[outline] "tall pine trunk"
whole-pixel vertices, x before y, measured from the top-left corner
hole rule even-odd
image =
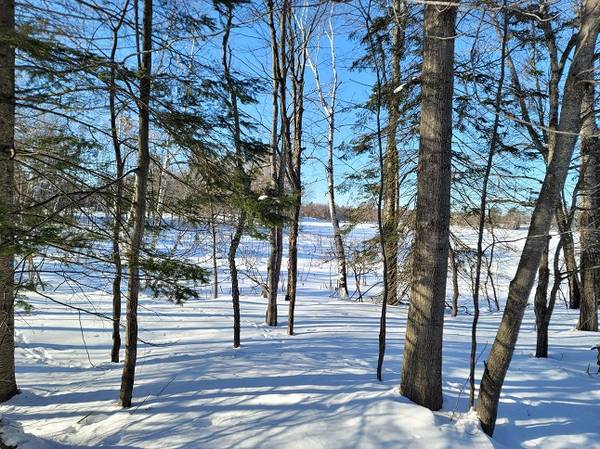
[[[118,45],[119,31],[124,21],[130,0],[126,0],[119,20],[112,30],[112,46],[110,56],[111,63],[109,89],[109,106],[111,133],[111,137],[115,159],[116,176],[115,181],[115,195],[113,207],[112,240],[112,256],[115,272],[112,287],[112,335],[111,362],[119,362],[121,343],[121,338],[120,334],[122,301],[121,286],[123,274],[120,243],[123,213],[124,177],[124,165],[117,123],[118,115],[116,107],[116,101],[117,87],[116,83],[117,71],[115,59]]]
[[[250,184],[244,170],[244,163],[245,159],[242,144],[242,134],[240,114],[238,106],[238,96],[231,69],[231,49],[229,45],[230,34],[233,27],[233,20],[234,14],[233,9],[234,5],[230,3],[226,3],[226,23],[222,43],[222,62],[229,100],[230,115],[233,121],[233,125],[231,129],[234,141],[236,158],[236,165],[237,175],[242,178],[242,182],[244,186],[244,193],[250,191]],[[240,332],[241,326],[240,319],[240,296],[238,274],[236,263],[237,252],[246,224],[247,217],[246,212],[242,206],[238,218],[230,246],[228,257],[232,287],[232,302],[234,322],[234,348],[239,347],[241,343]]]
[[[14,260],[13,238],[14,232],[10,229],[16,221],[13,210],[15,203],[15,166],[14,162],[15,150],[15,49],[10,43],[15,30],[15,5],[14,0],[0,0],[0,185],[0,207],[2,211],[2,223],[0,229],[0,244],[2,248],[0,259],[0,402],[8,400],[18,392],[15,371],[14,310]]]
[[[593,331],[598,331],[598,301],[600,297],[600,144],[593,105],[595,92],[594,85],[590,85],[587,92],[583,112],[583,117],[581,152],[581,179],[580,206],[581,211],[580,236],[581,258],[580,262],[581,274],[581,296],[579,321],[577,326],[578,330]]]
[[[217,224],[217,217],[214,208],[212,200],[210,200],[209,207],[209,211],[210,215],[209,222],[211,237],[211,243],[213,280],[213,288],[212,295],[214,299],[217,299],[219,295],[218,288],[219,290],[218,262],[217,245],[218,245]]]
[[[442,406],[441,372],[442,368],[442,342],[449,246],[450,195],[454,45],[456,10],[455,3],[444,1],[425,6],[421,112],[416,214],[413,258],[412,285],[403,361],[401,393],[414,402],[433,410],[439,410]]]
[[[271,189],[273,194],[279,196],[283,191],[284,150],[279,154],[279,136],[278,132],[279,116],[279,101],[281,78],[279,44],[275,22],[275,6],[273,0],[267,0],[268,16],[268,24],[271,38],[272,70],[273,81],[272,86],[272,117],[271,140]],[[277,326],[277,297],[283,247],[282,242],[283,234],[281,226],[275,226],[271,228],[269,239],[269,254],[267,272],[267,308],[265,316],[265,323],[270,326]],[[282,106],[282,134],[286,111]],[[285,94],[285,86],[282,90]]]
[[[150,158],[149,147],[149,132],[150,112],[149,105],[151,89],[152,37],[152,28],[153,0],[143,0],[142,49],[139,89],[139,140],[137,154],[137,168],[135,176],[134,193],[132,212],[133,226],[128,257],[128,283],[126,316],[127,320],[125,356],[120,395],[120,404],[124,407],[131,407],[135,375],[137,356],[138,322],[137,316],[140,285],[140,272],[139,265],[145,225],[147,190]],[[135,0],[135,7],[137,11],[139,1]]]
[[[575,54],[565,83],[559,122],[551,151],[551,156],[544,181],[532,216],[528,234],[516,273],[509,287],[508,298],[502,320],[488,358],[480,386],[480,391],[477,404],[477,411],[483,430],[489,435],[493,435],[501,389],[514,351],[522,320],[536,276],[536,271],[542,256],[553,216],[566,179],[577,136],[581,127],[581,107],[586,84],[592,64],[600,17],[600,0],[587,0],[583,7],[581,28],[578,33]]]
[[[396,135],[400,113],[399,109],[400,99],[400,93],[390,92],[388,96],[387,106],[388,110],[388,121],[386,133],[387,141],[384,162],[384,194],[383,222],[384,238],[386,246],[388,295],[387,300],[389,304],[394,305],[398,303],[398,254],[399,236],[398,232],[399,220],[399,161]],[[400,86],[401,81],[400,68],[400,62],[404,45],[404,21],[405,13],[402,2],[395,0],[394,5],[394,26],[392,32],[392,65],[391,69],[393,86]]]

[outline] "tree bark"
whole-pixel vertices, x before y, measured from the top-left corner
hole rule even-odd
[[[600,13],[600,0],[587,0],[583,7],[582,24],[578,34],[575,55],[571,63],[565,85],[559,124],[545,178],[532,216],[528,234],[515,276],[510,284],[507,303],[499,329],[488,358],[480,386],[480,391],[477,406],[477,412],[483,429],[488,435],[492,435],[494,430],[500,393],[514,350],[523,316],[542,255],[554,212],[564,185],[576,141],[581,125],[581,107],[586,81],[589,77],[598,30]]]
[[[442,368],[442,344],[449,242],[452,110],[455,22],[457,9],[454,3],[444,1],[425,5],[423,62],[422,69],[422,88],[419,159],[417,178],[417,196],[411,298],[409,309],[404,352],[401,393],[414,402],[433,410],[439,410],[442,406],[441,372]]]
[[[9,43],[15,31],[15,5],[14,0],[0,0],[0,63],[0,205],[3,215],[3,223],[0,229],[0,245],[2,249],[0,257],[0,402],[6,401],[18,393],[15,370],[14,311],[15,292],[14,283],[14,264],[15,260],[13,234],[11,228],[16,221],[14,209],[16,188],[15,183],[15,165],[14,161],[15,151],[15,48]]]
[[[595,93],[594,85],[589,85],[583,110],[584,123],[582,127],[581,160],[580,174],[581,178],[580,205],[581,212],[580,231],[580,241],[581,253],[580,257],[581,279],[581,291],[580,314],[577,329],[587,331],[598,331],[598,300],[600,300],[600,143],[593,105]]]
[[[150,112],[149,105],[151,89],[152,37],[152,28],[153,0],[143,0],[142,48],[143,52],[141,59],[139,90],[139,140],[137,154],[138,167],[136,171],[133,204],[133,227],[128,257],[128,278],[126,348],[120,395],[120,404],[124,407],[131,407],[135,374],[137,355],[138,323],[137,316],[140,282],[140,274],[139,265],[145,225],[147,190],[150,158],[149,147],[149,132]],[[138,9],[138,0],[135,0],[135,8]]]

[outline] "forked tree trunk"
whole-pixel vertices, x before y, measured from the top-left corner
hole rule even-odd
[[[480,391],[477,404],[477,413],[483,429],[489,435],[493,435],[501,390],[514,350],[523,316],[534,281],[556,206],[567,175],[576,140],[581,127],[581,106],[586,83],[592,64],[600,17],[600,0],[588,0],[583,4],[582,23],[577,38],[575,54],[570,66],[564,89],[561,112],[550,160],[542,187],[532,216],[528,234],[515,276],[510,284],[507,302],[500,326],[488,358],[480,386]]]
[[[574,242],[571,229],[568,222],[562,200],[558,206],[557,206],[555,214],[558,227],[563,243],[563,253],[565,260],[569,290],[569,309],[578,309],[580,304],[580,284],[576,259]]]
[[[600,299],[600,143],[593,105],[595,90],[592,84],[586,93],[586,99],[583,110],[584,122],[582,129],[581,160],[581,181],[580,204],[581,211],[580,234],[581,259],[580,263],[581,273],[581,296],[579,321],[577,326],[578,330],[593,331],[598,331],[598,319],[597,304]]]
[[[0,59],[0,207],[2,211],[2,224],[0,228],[0,244],[2,248],[0,259],[0,402],[8,400],[18,392],[15,372],[14,309],[14,266],[13,233],[10,229],[16,221],[13,210],[15,203],[15,166],[14,162],[15,150],[14,134],[15,130],[15,51],[13,46],[9,43],[15,30],[15,5],[14,0],[0,0]]]
[[[563,278],[560,269],[560,255],[567,234],[562,234],[560,238],[559,242],[555,251],[553,264],[554,278],[553,283],[548,302],[545,301],[546,292],[540,295],[538,304],[538,296],[536,291],[534,307],[535,307],[537,334],[536,351],[536,357],[540,358],[544,358],[548,357],[548,344],[549,326],[555,305],[558,292]],[[543,260],[540,265],[540,270],[545,262],[547,267],[548,257],[546,251],[542,257]],[[544,274],[547,289],[549,274],[549,269]],[[540,276],[543,274],[540,272]]]
[[[414,402],[433,410],[439,410],[442,406],[441,372],[442,368],[442,342],[449,246],[451,151],[452,127],[452,108],[455,23],[457,7],[455,2],[444,1],[425,5],[419,157],[419,166],[417,176],[417,196],[412,278],[411,299],[409,308],[403,362],[401,393]]]
[[[127,323],[125,356],[120,395],[120,405],[124,407],[131,407],[137,357],[138,323],[137,316],[140,282],[140,275],[139,264],[145,224],[148,176],[150,159],[149,146],[149,132],[150,112],[149,105],[151,89],[152,39],[152,28],[153,0],[143,0],[142,48],[143,52],[141,59],[139,90],[139,140],[137,154],[137,160],[138,166],[136,171],[133,204],[133,226],[128,257]],[[135,0],[135,8],[137,9],[139,1]]]

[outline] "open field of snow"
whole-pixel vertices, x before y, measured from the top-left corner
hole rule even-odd
[[[329,287],[331,267],[326,260],[330,247],[328,223],[304,222],[301,235],[300,278],[295,337],[286,336],[287,305],[281,297],[279,327],[270,329],[263,324],[266,303],[256,286],[246,278],[242,304],[242,348],[232,350],[232,312],[225,285],[221,299],[199,299],[181,306],[145,297],[140,306],[140,342],[134,404],[129,411],[116,406],[122,366],[109,363],[111,323],[101,317],[75,311],[40,296],[31,296],[32,312],[18,316],[17,374],[22,393],[0,407],[3,433],[26,449],[102,447],[106,448],[215,449],[237,448],[376,449],[448,449],[489,448],[600,449],[600,383],[591,346],[600,343],[600,335],[574,331],[577,314],[558,303],[550,329],[550,357],[546,360],[534,359],[535,339],[533,308],[528,309],[515,355],[503,391],[494,440],[481,433],[473,415],[466,413],[468,364],[470,338],[469,291],[465,280],[461,280],[461,313],[456,319],[446,315],[444,339],[444,409],[436,414],[409,402],[398,394],[407,306],[389,308],[388,341],[383,383],[375,380],[380,305],[369,302],[338,301]],[[102,314],[110,312],[110,298],[100,286],[75,292],[71,284],[49,279],[48,295],[65,303]],[[512,243],[498,248],[494,265],[499,297],[503,304],[509,280],[516,265],[524,231],[506,231],[499,237]],[[484,306],[479,328],[478,382],[501,316]],[[266,242],[244,241],[246,264],[264,269]],[[373,229],[367,226],[355,230],[351,238],[358,240],[369,237]],[[474,239],[471,232],[455,230],[466,242]],[[365,290],[379,279],[375,273],[369,277]]]

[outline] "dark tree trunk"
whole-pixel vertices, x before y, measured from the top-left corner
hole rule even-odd
[[[455,251],[450,247],[450,261],[452,273],[452,283],[453,287],[452,304],[451,302],[452,308],[451,316],[456,317],[458,313],[458,301],[460,293],[459,291],[458,272],[458,264]]]
[[[209,223],[211,235],[212,266],[213,276],[213,288],[212,295],[214,299],[217,299],[219,295],[218,289],[219,289],[218,263],[217,252],[217,245],[218,245],[216,216],[213,205],[211,200],[210,205],[210,223]]]
[[[152,28],[153,0],[143,0],[142,48],[143,52],[141,59],[139,90],[139,141],[137,155],[138,166],[136,171],[135,180],[133,206],[133,227],[128,257],[128,272],[127,323],[125,356],[120,395],[120,404],[124,407],[131,407],[134,383],[137,354],[138,324],[137,315],[140,284],[140,276],[139,263],[145,225],[147,190],[150,157],[149,148],[149,132],[150,112],[149,105],[151,89],[152,37]],[[135,0],[136,11],[139,3]]]
[[[584,122],[582,129],[581,158],[581,181],[580,204],[581,211],[580,236],[581,258],[580,262],[581,274],[581,296],[579,321],[577,326],[578,330],[593,331],[598,331],[598,302],[600,298],[600,143],[593,105],[594,105],[595,88],[591,84],[586,93],[586,99],[583,112]]]
[[[451,151],[452,129],[452,105],[454,66],[454,46],[456,10],[455,3],[443,1],[433,5],[425,4],[421,113],[415,232],[413,251],[412,285],[403,361],[401,393],[414,402],[433,410],[439,410],[442,406],[441,372],[442,368],[442,342],[449,246]]]
[[[272,65],[273,82],[272,89],[271,165],[271,187],[274,194],[279,196],[283,191],[283,176],[285,168],[285,155],[287,150],[286,146],[289,142],[285,101],[287,76],[284,62],[285,54],[285,26],[282,19],[282,37],[278,40],[275,22],[275,6],[273,0],[267,0],[268,14],[268,23],[271,39]],[[269,244],[270,248],[267,272],[267,307],[265,315],[265,323],[270,326],[277,326],[277,300],[283,248],[283,236],[282,227],[274,226],[270,231]],[[279,119],[281,119],[281,133],[284,149],[279,154],[279,138],[278,127]],[[281,101],[281,114],[279,114],[279,105]],[[284,13],[285,7],[280,12]]]
[[[231,128],[234,141],[236,157],[236,166],[237,174],[243,179],[244,187],[244,194],[249,191],[251,187],[244,170],[245,157],[243,153],[242,142],[242,135],[240,114],[238,106],[238,100],[237,89],[234,83],[231,70],[231,49],[229,45],[230,34],[233,26],[233,20],[234,14],[233,9],[234,5],[230,3],[226,3],[226,22],[222,44],[222,62],[226,84],[230,102],[230,113],[233,120],[233,125]],[[228,259],[230,271],[232,287],[232,304],[234,316],[234,348],[239,347],[241,343],[240,336],[240,296],[238,274],[236,263],[237,252],[246,224],[247,216],[243,206],[238,218],[228,254]]]
[[[0,229],[0,245],[2,249],[0,257],[0,402],[8,400],[18,392],[15,371],[14,310],[14,265],[13,232],[11,228],[16,221],[13,209],[15,202],[15,142],[14,138],[15,128],[15,48],[9,43],[15,31],[15,5],[14,0],[0,0],[0,32],[3,36],[0,40],[0,197],[0,207],[3,211],[2,222]]]
[[[524,313],[542,255],[554,212],[564,185],[577,137],[581,127],[581,106],[586,82],[581,82],[589,77],[599,25],[600,7],[600,0],[587,0],[583,8],[581,29],[578,34],[575,55],[571,63],[565,85],[559,122],[550,160],[542,187],[532,215],[529,231],[515,276],[510,284],[507,303],[499,329],[488,358],[480,386],[477,411],[483,430],[489,435],[493,435],[501,390],[514,350]]]
[[[396,135],[400,113],[399,108],[400,101],[399,94],[390,93],[387,106],[388,110],[387,139],[384,163],[384,196],[383,200],[384,204],[383,216],[384,222],[383,230],[386,247],[386,258],[388,290],[388,304],[393,305],[398,304],[398,256],[399,234],[398,230],[399,222],[399,161]],[[401,82],[400,67],[400,62],[404,49],[404,21],[405,13],[402,2],[395,0],[394,5],[394,26],[392,32],[392,82],[394,87],[399,87]]]
[[[536,320],[537,339],[536,350],[536,357],[547,357],[547,329],[544,325],[544,323],[547,311],[547,298],[550,272],[549,267],[549,243],[550,239],[548,238],[544,249],[543,250],[538,272],[538,284],[536,290],[534,302],[534,308]]]
[[[123,8],[120,19],[112,31],[112,45],[110,57],[111,64],[109,90],[109,103],[111,136],[115,158],[116,177],[115,188],[115,195],[113,207],[112,240],[112,256],[115,272],[112,287],[112,327],[112,337],[111,362],[118,363],[120,359],[121,338],[120,334],[122,301],[121,286],[123,275],[120,244],[123,213],[124,175],[124,163],[121,148],[121,144],[118,133],[116,101],[117,88],[116,81],[116,54],[118,45],[119,33],[127,12],[129,0],[127,0]]]
[[[484,254],[483,241],[486,220],[488,188],[491,170],[493,165],[493,161],[499,137],[498,133],[501,110],[502,93],[504,84],[505,70],[506,49],[508,37],[508,14],[505,10],[504,14],[502,38],[501,61],[500,74],[497,89],[495,95],[495,115],[492,129],[492,133],[483,180],[482,187],[479,211],[478,236],[477,245],[475,279],[473,290],[473,298],[474,312],[471,330],[471,340],[469,384],[469,408],[473,407],[475,400],[475,376],[477,344],[477,329],[480,312],[479,297],[480,291],[482,266]],[[488,295],[487,299],[489,308],[491,311],[491,306]],[[506,0],[503,5],[506,7]]]
[[[563,252],[565,260],[569,290],[569,309],[578,309],[580,304],[580,284],[578,272],[578,268],[576,262],[575,248],[572,234],[565,211],[562,200],[556,210],[556,220],[563,243]]]
[[[234,317],[233,321],[234,323],[233,327],[234,331],[233,336],[233,344],[234,348],[238,348],[241,343],[240,331],[241,327],[240,310],[240,295],[238,273],[236,262],[236,256],[244,229],[246,218],[244,213],[242,212],[238,219],[230,245],[228,256],[228,260],[231,279],[232,299],[232,304]]]
[[[288,335],[294,335],[294,324],[296,299],[297,279],[297,258],[298,254],[297,249],[297,240],[299,228],[300,206],[300,202],[298,199],[293,207],[289,233],[288,273],[287,297],[285,298],[289,301],[288,308]]]

